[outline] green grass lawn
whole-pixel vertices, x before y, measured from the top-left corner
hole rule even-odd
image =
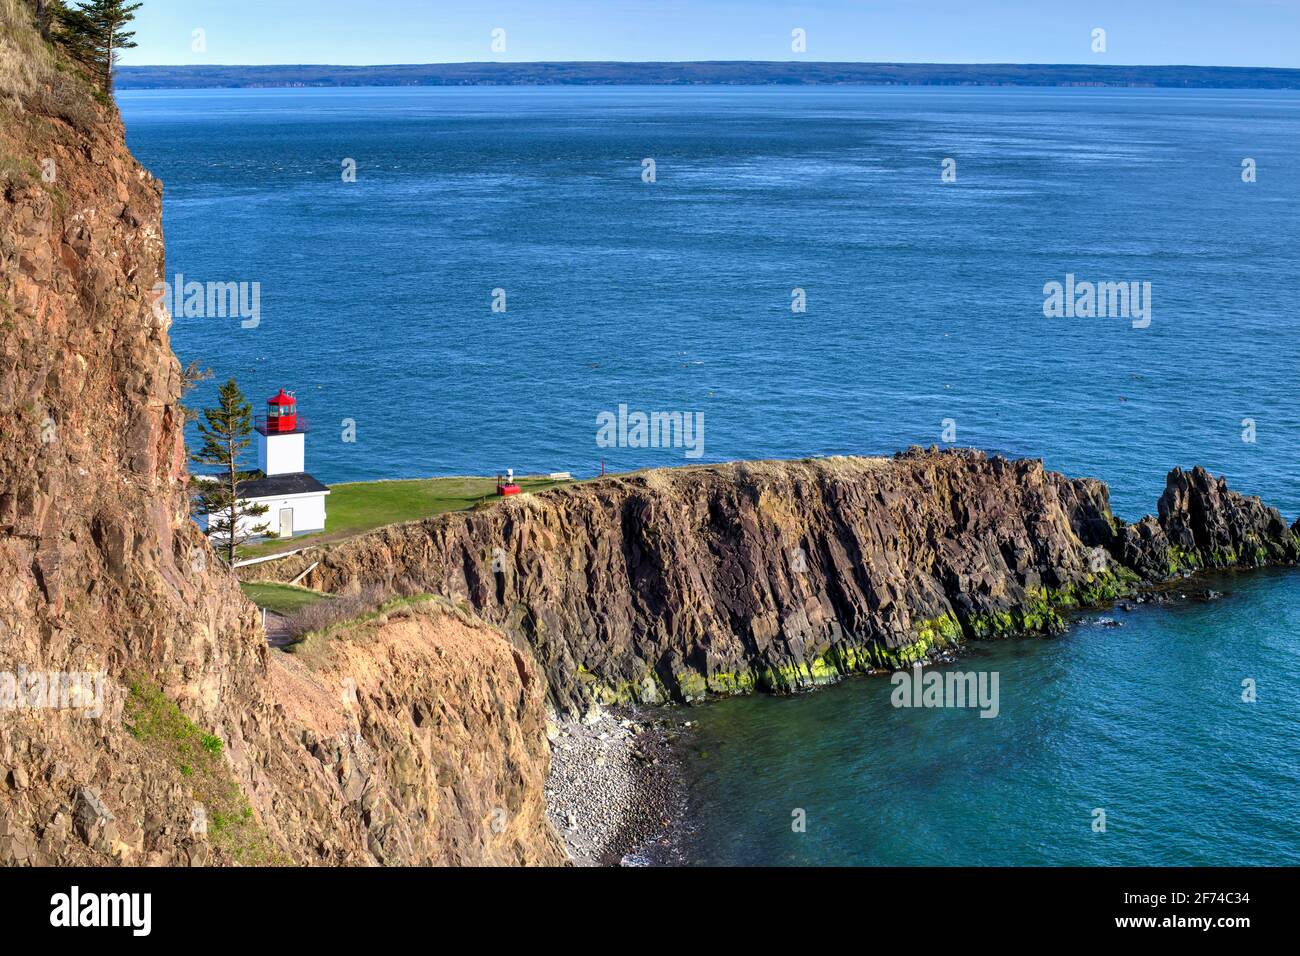
[[[296,586],[272,583],[249,583],[245,582],[240,585],[246,597],[258,607],[287,615],[315,602],[329,599],[329,595]]]
[[[244,557],[252,558],[294,549],[328,539],[352,535],[387,525],[416,520],[451,511],[467,510],[484,501],[496,499],[496,479],[485,477],[456,477],[408,480],[359,482],[332,485],[326,501],[326,527],[324,532],[297,536],[289,539],[274,539],[249,545],[241,549]],[[535,492],[561,484],[573,483],[540,477],[516,479],[524,492]]]

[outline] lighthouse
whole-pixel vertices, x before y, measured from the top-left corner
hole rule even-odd
[[[282,387],[277,394],[268,399],[266,415],[255,418],[255,428],[259,436],[257,443],[258,469],[266,476],[301,473],[305,473],[305,441],[307,430],[307,421],[305,417],[300,420],[295,396]]]
[[[305,449],[309,421],[299,413],[295,393],[282,388],[268,400],[266,413],[255,417],[254,426],[257,433],[257,463],[261,477],[242,482],[238,486],[240,499],[267,506],[267,512],[256,519],[256,523],[267,525],[266,535],[284,537],[324,530],[326,519],[326,496],[330,494],[329,488],[305,471]]]

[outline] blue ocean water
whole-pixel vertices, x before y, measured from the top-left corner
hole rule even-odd
[[[1049,468],[1107,479],[1117,513],[1132,519],[1152,510],[1169,466],[1201,463],[1294,516],[1300,511],[1295,373],[1300,355],[1300,94],[1156,89],[692,88],[444,88],[126,92],[119,95],[133,152],[164,181],[168,271],[201,281],[260,282],[260,324],[246,329],[234,318],[176,318],[171,337],[181,361],[199,360],[258,400],[289,385],[312,421],[308,468],[325,481],[518,470],[591,472],[687,462],[682,448],[598,448],[596,416],[619,409],[704,413],[704,460],[878,453],[940,441],[950,419],[958,443],[1044,458]],[[1078,628],[1064,640],[980,648],[1002,673],[1003,716],[890,708],[888,683],[863,679],[792,701],[753,698],[702,707],[691,780],[698,800],[695,858],[731,862],[1299,862],[1291,810],[1299,793],[1293,728],[1300,664],[1294,578],[1233,579],[1226,600],[1182,609],[1140,609],[1119,629]],[[1150,327],[1121,318],[1044,318],[1044,283],[1082,280],[1151,283]],[[1089,811],[1119,807],[1105,840],[1092,840]],[[1269,685],[1256,705],[1233,704],[1245,676]],[[789,837],[789,806],[808,810],[809,833]],[[791,312],[792,290],[805,290],[806,312]],[[1258,181],[1243,182],[1242,160],[1255,160]],[[956,160],[956,182],[941,181],[944,159]],[[356,422],[356,442],[342,441],[345,419]],[[506,312],[492,311],[495,289],[505,290]]]

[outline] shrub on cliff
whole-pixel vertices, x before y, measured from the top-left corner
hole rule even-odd
[[[292,639],[298,642],[309,633],[323,631],[334,625],[377,611],[393,594],[379,585],[371,585],[355,591],[305,606],[285,617],[286,625]]]
[[[221,738],[200,728],[149,678],[138,676],[131,680],[124,710],[124,722],[128,731],[151,762],[179,776],[178,784],[188,792],[197,805],[191,825],[191,834],[206,834],[214,847],[228,854],[236,862],[254,865],[283,864],[280,853],[271,845],[256,818],[249,800],[223,758],[224,745]]]

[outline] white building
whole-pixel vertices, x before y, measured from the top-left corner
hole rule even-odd
[[[309,427],[306,418],[298,415],[293,394],[282,389],[269,400],[267,414],[256,418],[258,468],[262,476],[239,483],[238,490],[242,501],[267,506],[267,513],[254,517],[240,517],[239,533],[246,536],[253,527],[265,525],[264,536],[285,537],[324,530],[326,522],[326,497],[331,493],[327,487],[305,471],[305,437]],[[206,515],[200,521],[206,527]]]

